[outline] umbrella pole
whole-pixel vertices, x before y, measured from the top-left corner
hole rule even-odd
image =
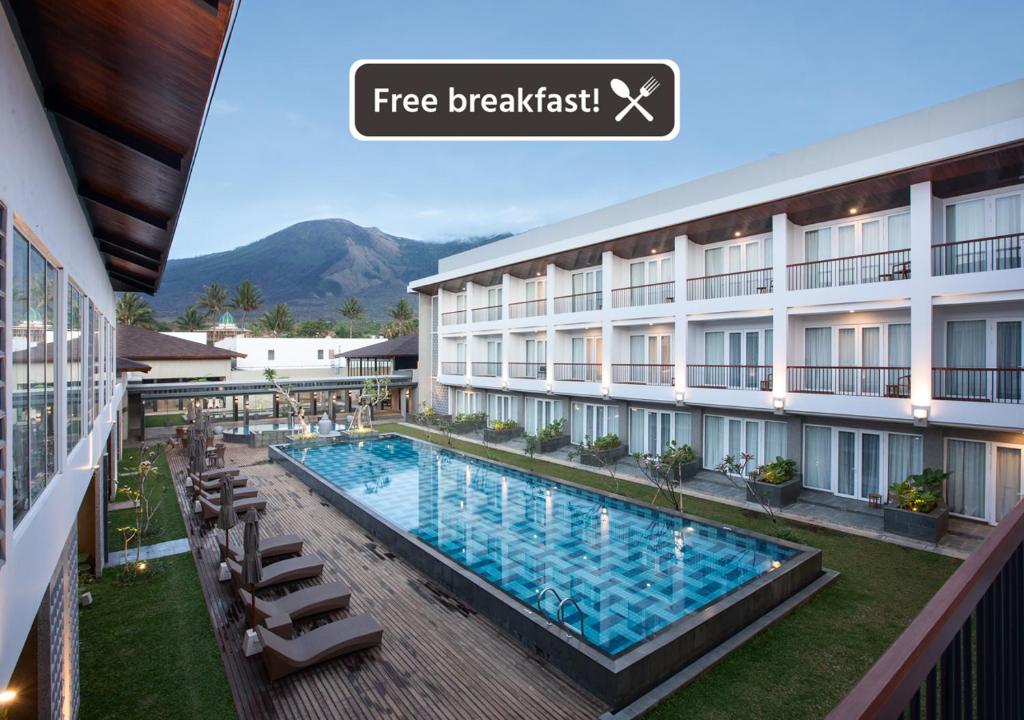
[[[256,607],[255,603],[256,599],[255,594],[255,586],[250,584],[251,609],[250,607],[251,615],[250,617],[251,621],[251,627],[255,633],[256,625]]]
[[[221,560],[227,560],[230,556],[230,541],[229,530],[225,527],[225,543],[224,547],[221,551]]]

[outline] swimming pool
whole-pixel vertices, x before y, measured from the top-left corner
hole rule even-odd
[[[643,691],[695,653],[701,655],[715,636],[724,639],[820,575],[820,552],[624,500],[393,434],[370,440],[314,446],[284,445],[270,448],[271,458],[286,462],[296,474],[418,566],[467,598],[472,605],[555,661],[570,675],[616,705]],[[576,649],[576,657],[535,634],[523,617]],[[602,670],[615,676],[640,660],[638,669],[616,684],[602,677]],[[480,594],[459,577],[475,578],[499,593]],[[412,538],[433,550],[429,558],[402,538]],[[652,646],[670,650],[652,668]],[[514,613],[500,607],[510,601],[491,602],[500,594],[515,601]],[[704,621],[717,619],[731,626],[709,629]],[[755,603],[735,608],[729,599]],[[557,623],[560,600],[564,602],[562,622]],[[452,574],[449,564],[457,565],[464,572]]]
[[[280,423],[275,422],[273,423],[251,423],[247,426],[244,425],[235,427],[225,428],[223,431],[223,435],[242,436],[255,433],[266,432],[300,432],[297,423],[290,428],[287,422]],[[344,425],[336,425],[334,429],[339,430],[344,429]],[[316,423],[312,423],[314,431]]]

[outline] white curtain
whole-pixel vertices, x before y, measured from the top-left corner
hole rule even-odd
[[[997,396],[999,400],[1006,401],[1020,400],[1021,396],[1022,339],[1021,332],[1023,324],[1019,321],[997,322],[996,331],[996,368],[1007,368],[1012,370],[997,373]]]
[[[692,445],[692,417],[690,413],[676,412],[675,418],[674,438],[678,446],[687,445]]]
[[[910,367],[910,347],[911,327],[909,323],[899,323],[888,325],[888,365],[895,367]]]
[[[762,462],[760,455],[760,426],[758,422],[754,421],[745,421],[745,443],[744,452],[748,453],[752,456],[747,467],[748,471],[756,469]]]
[[[805,442],[803,475],[804,485],[810,488],[827,490],[831,488],[831,441],[832,433],[831,428],[818,426],[805,426]]]
[[[845,495],[853,495],[855,488],[856,450],[856,433],[849,431],[839,431],[837,435],[838,445],[838,467],[836,492]]]
[[[715,469],[721,462],[725,455],[725,418],[718,416],[705,415],[703,447],[704,466],[709,469]]]
[[[533,398],[527,398],[525,409],[525,432],[529,435],[535,435],[538,429],[537,422],[537,405],[539,401]]]
[[[613,405],[606,408],[606,428],[603,432],[607,434],[613,434],[618,435],[620,431],[619,420],[619,407]]]
[[[826,366],[831,365],[832,359],[831,342],[832,332],[830,327],[812,327],[805,329],[805,364],[812,366]]]
[[[894,215],[888,217],[888,247],[890,250],[899,249],[905,249],[910,247],[910,213],[903,213]]]
[[[582,444],[586,432],[584,426],[583,403],[573,402],[571,410],[570,435],[571,442],[575,444]]]
[[[922,454],[922,440],[921,436],[890,433],[888,437],[888,475],[887,480],[889,485],[901,482],[911,475],[919,474],[922,470],[923,465]]]
[[[986,367],[986,320],[972,320],[970,321],[952,321],[947,323],[946,368],[961,368],[966,369]],[[982,372],[954,372],[945,373],[945,394],[952,397],[982,398],[987,396],[987,374]]]
[[[1022,228],[1021,223],[1021,195],[1012,195],[995,199],[995,219],[996,223],[995,230],[995,235],[1003,235],[1020,233]]]
[[[831,227],[830,227],[805,232],[805,261],[810,262],[827,259],[831,257]]]
[[[861,497],[865,498],[871,493],[880,493],[881,436],[874,433],[864,433],[861,437]]]
[[[951,512],[984,519],[986,507],[986,460],[987,448],[986,443],[960,440],[948,440],[947,470],[949,474],[947,494],[947,501]]]
[[[981,238],[986,235],[985,211],[985,201],[980,199],[946,206],[946,242],[952,243]],[[957,245],[949,247],[945,261],[947,271],[957,273],[974,272],[986,270],[988,266],[988,257],[983,244],[969,243],[964,245]]]
[[[630,409],[629,420],[629,433],[628,448],[631,453],[637,452],[644,453],[644,434],[645,412],[643,409]]]
[[[716,275],[724,273],[724,248],[718,247],[719,248],[707,249],[705,252],[705,275]]]
[[[764,462],[768,462],[772,461],[777,457],[787,457],[787,426],[785,422],[769,421],[765,421],[765,455]]]
[[[996,447],[996,485],[997,489],[995,521],[1000,521],[1021,499],[1021,493],[1024,488],[1021,487],[1021,449],[1005,447]]]

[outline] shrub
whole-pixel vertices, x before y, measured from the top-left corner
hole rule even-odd
[[[695,453],[692,447],[687,444],[680,446],[673,440],[668,443],[661,454],[660,459],[662,462],[674,467],[689,463],[696,459]]]
[[[943,485],[949,474],[941,470],[933,468],[927,468],[917,475],[911,475],[901,482],[889,486],[890,493],[894,498],[898,508],[915,512],[928,513],[934,509],[942,499]]]
[[[777,456],[775,460],[759,467],[756,471],[758,481],[773,484],[782,484],[792,479],[796,468],[796,461]]]
[[[455,415],[452,422],[459,423],[473,423],[475,424],[486,423],[487,417],[486,413],[481,412],[477,413],[462,413]]]
[[[498,431],[507,430],[512,430],[518,427],[517,421],[512,420],[496,420],[491,424],[491,428]]]
[[[564,425],[565,423],[563,419],[559,419],[553,421],[538,431],[536,436],[538,440],[550,440],[564,435]]]
[[[609,434],[597,438],[590,444],[590,449],[599,452],[613,449],[619,447],[621,444],[619,437],[615,434]]]

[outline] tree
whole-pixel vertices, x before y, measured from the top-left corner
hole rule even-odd
[[[400,298],[397,302],[394,308],[390,310],[391,317],[398,322],[413,322],[416,318],[416,313],[406,298]]]
[[[385,337],[389,339],[416,332],[418,327],[415,311],[412,306],[405,298],[401,298],[390,311],[392,321],[384,325],[381,329],[381,334]]]
[[[260,319],[258,325],[261,331],[273,337],[279,337],[287,335],[292,329],[295,323],[294,318],[290,309],[286,303],[279,303],[271,307]]]
[[[152,329],[156,323],[153,311],[145,299],[133,292],[126,292],[118,299],[116,307],[116,317],[119,324],[131,325],[144,328]]]
[[[244,329],[249,312],[256,312],[262,305],[263,299],[261,292],[251,281],[245,280],[236,288],[233,301],[233,305],[242,312],[242,322],[241,327]]]
[[[332,335],[334,329],[331,322],[327,320],[319,319],[317,320],[307,320],[296,324],[290,333],[294,337],[319,338],[328,337]]]
[[[354,323],[363,317],[364,313],[364,308],[356,297],[350,297],[339,307],[338,311],[340,315],[348,321],[349,338],[353,338]]]
[[[175,322],[178,330],[185,331],[201,331],[207,326],[206,318],[203,312],[195,306],[189,306]]]
[[[213,282],[203,288],[203,292],[198,296],[196,306],[206,312],[207,319],[211,317],[215,318],[231,307],[227,288],[223,285],[217,282]]]

